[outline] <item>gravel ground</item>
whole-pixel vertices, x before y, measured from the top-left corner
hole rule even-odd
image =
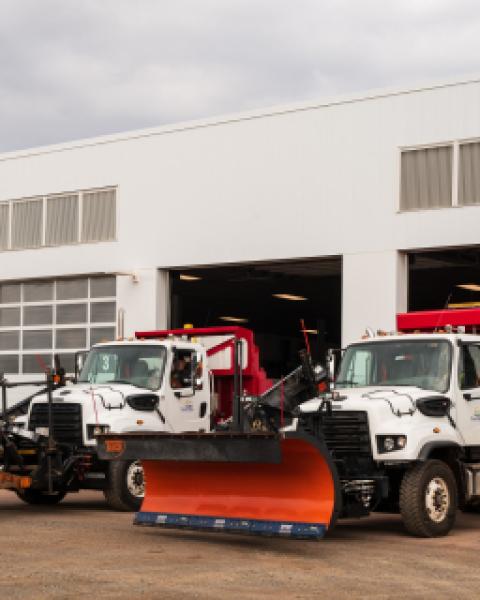
[[[358,521],[342,521],[329,536],[320,542],[295,541],[193,532],[170,531],[132,526],[132,514],[108,511],[101,494],[93,492],[72,494],[56,507],[35,507],[24,505],[11,492],[0,491],[0,596],[1,600],[93,598],[101,599],[252,598],[393,599],[480,599],[480,570],[476,567],[480,550],[480,516],[459,514],[456,530],[446,538],[428,540],[406,536],[398,516],[377,515]]]

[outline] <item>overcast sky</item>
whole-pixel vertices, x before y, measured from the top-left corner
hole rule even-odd
[[[473,0],[0,0],[0,151],[4,151],[276,105],[380,87],[405,86],[480,73],[480,1]]]

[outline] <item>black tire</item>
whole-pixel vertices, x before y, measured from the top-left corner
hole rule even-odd
[[[435,537],[448,535],[455,522],[458,501],[456,481],[453,472],[447,464],[439,460],[429,460],[421,463],[417,463],[405,473],[400,488],[400,510],[406,529],[413,535],[420,537]]]
[[[65,496],[67,492],[56,492],[53,494],[49,494],[43,491],[29,489],[25,489],[16,491],[18,497],[23,501],[28,504],[35,505],[54,505],[59,503]]]
[[[120,511],[139,511],[143,499],[143,495],[134,495],[129,487],[128,479],[132,474],[132,469],[139,474],[138,468],[141,468],[141,483],[143,486],[143,470],[139,461],[111,461],[109,464],[109,470],[107,474],[107,483],[104,492],[105,499],[111,508]]]

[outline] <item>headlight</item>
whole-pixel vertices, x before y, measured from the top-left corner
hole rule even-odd
[[[405,448],[407,443],[407,437],[403,435],[382,435],[377,437],[377,443],[378,453],[384,453],[401,450]]]
[[[110,429],[110,425],[87,425],[87,433],[88,439],[93,439],[98,435],[109,433]]]

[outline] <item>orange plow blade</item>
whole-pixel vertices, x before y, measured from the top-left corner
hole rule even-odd
[[[337,514],[338,479],[327,450],[316,439],[294,433],[286,437],[245,435],[240,434],[230,437],[215,434],[172,436],[164,441],[163,455],[173,459],[152,459],[155,444],[151,442],[148,451],[137,450],[144,466],[146,493],[140,512],[135,515],[135,524],[176,528],[185,528],[315,539],[322,538]],[[177,444],[175,456],[164,447],[172,442]],[[127,439],[125,449],[129,455],[129,445]],[[161,437],[156,444],[161,445]]]

